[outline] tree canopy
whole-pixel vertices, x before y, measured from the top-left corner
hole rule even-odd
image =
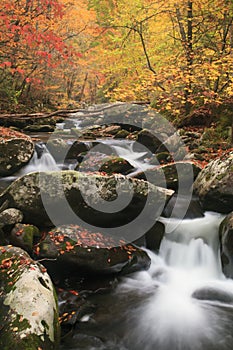
[[[14,109],[22,103],[42,105],[59,103],[64,104],[83,101],[90,103],[119,100],[124,101],[141,100],[150,102],[157,109],[176,117],[189,114],[193,109],[214,101],[218,106],[233,96],[233,5],[232,0],[165,0],[88,0],[2,0],[0,12],[0,68],[1,72],[0,85],[0,96],[2,105],[7,102]]]

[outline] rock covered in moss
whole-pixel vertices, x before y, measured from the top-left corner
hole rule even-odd
[[[34,146],[32,141],[30,137],[22,133],[14,131],[8,128],[0,127],[0,176],[6,176],[10,175],[14,173],[26,164],[28,163],[32,156],[34,151]]]
[[[195,181],[194,186],[194,190],[201,200],[203,204],[204,209],[209,210],[225,213],[230,213],[233,209],[233,151],[225,158],[219,158],[210,162],[200,173]]]
[[[123,158],[116,156],[113,155],[109,156],[105,154],[103,154],[99,152],[92,152],[94,153],[89,153],[83,160],[76,168],[75,170],[83,172],[94,171],[99,172],[103,172],[107,174],[121,173],[123,175],[128,173],[134,169],[132,165],[126,160]]]
[[[165,204],[173,193],[172,191],[155,186],[145,181],[136,179],[130,179],[120,174],[110,175],[87,173],[83,173],[69,170],[58,172],[37,172],[28,174],[14,181],[0,196],[0,202],[9,201],[9,205],[19,209],[23,212],[25,222],[43,226],[50,226],[76,223],[77,217],[93,225],[98,225],[110,227],[116,223],[119,225],[124,224],[137,217],[143,209],[146,203],[148,210],[153,219],[160,215]],[[120,198],[124,210],[103,211],[112,203]],[[51,216],[53,216],[53,220],[51,222]],[[50,215],[48,218],[48,211]]]
[[[21,249],[9,246],[0,247],[0,325],[0,348],[3,350],[36,350],[40,349],[47,350],[54,350],[58,348],[60,330],[58,320],[58,314],[56,298],[53,286],[49,277],[44,267],[30,258],[28,254]]]
[[[17,247],[20,247],[28,252],[32,252],[34,243],[37,238],[37,240],[41,237],[39,229],[36,226],[27,224],[23,224],[17,223],[11,231],[9,239],[10,243],[11,244]]]
[[[23,215],[21,211],[17,209],[13,208],[8,208],[0,213],[0,226],[13,225],[17,223],[21,223],[23,219]]]
[[[40,243],[37,248],[37,252],[40,258],[45,258],[56,259],[56,263],[60,263],[60,266],[66,271],[75,270],[76,273],[80,272],[104,274],[125,273],[129,273],[144,269],[148,269],[150,265],[150,259],[145,251],[131,244],[127,244],[124,240],[118,239],[100,232],[93,232],[77,225],[64,225],[51,230],[45,240]]]

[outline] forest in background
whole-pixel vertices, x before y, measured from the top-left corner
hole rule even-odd
[[[150,103],[152,107],[163,113],[173,120],[178,122],[186,120],[190,116],[197,118],[204,116],[209,124],[215,115],[222,117],[226,126],[232,123],[233,97],[233,0],[154,0],[1,0],[0,19],[0,102],[2,111],[15,112],[25,110],[49,110],[67,107],[75,107],[84,103],[89,104],[116,101],[141,101]]]

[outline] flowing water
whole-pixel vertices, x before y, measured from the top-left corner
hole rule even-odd
[[[103,152],[103,154],[105,150],[103,146],[109,146],[113,153],[122,158],[126,160],[131,164],[134,169],[129,175],[130,176],[138,172],[146,171],[151,168],[155,167],[155,165],[148,164],[149,156],[152,154],[148,154],[148,149],[142,145],[139,150],[135,151],[134,146],[135,148],[135,141],[129,140],[122,140],[106,139],[104,140],[102,139],[97,141],[101,144],[94,147],[90,154],[91,155],[93,151]]]
[[[78,323],[73,338],[69,336],[62,346],[62,350],[77,350],[81,349],[90,350],[233,350],[233,334],[232,330],[233,318],[233,280],[225,278],[221,271],[218,234],[218,227],[223,218],[221,214],[206,212],[204,218],[180,220],[160,218],[166,228],[166,233],[161,245],[159,254],[147,251],[151,258],[151,266],[149,270],[136,273],[122,279],[114,292],[102,295],[97,294],[88,298],[97,305],[97,310],[93,314],[87,315]],[[151,166],[146,161],[147,154],[145,150],[134,152],[133,142],[111,141],[110,145],[117,155],[126,159],[137,169],[144,170]],[[49,152],[44,148],[41,154],[35,153],[31,161],[14,176],[1,179],[5,184],[12,181],[16,178],[33,171],[59,170],[58,166]]]
[[[76,334],[76,342],[71,347],[66,346],[62,349],[111,350],[143,350],[233,350],[233,342],[232,324],[233,320],[233,281],[222,274],[221,268],[218,239],[218,227],[224,216],[216,213],[206,212],[204,218],[181,221],[161,218],[168,230],[161,244],[159,255],[148,250],[151,260],[151,266],[149,270],[136,273],[122,279],[115,292],[110,295],[95,296],[93,299],[98,306],[96,314],[92,315]],[[102,339],[101,344],[92,345],[93,338]],[[89,335],[89,344],[86,336],[84,344],[80,339],[85,333]],[[173,224],[174,230],[170,230]]]
[[[28,164],[27,164],[18,171],[11,176],[0,178],[0,189],[3,189],[7,187],[11,183],[18,178],[31,172],[40,171],[54,171],[59,170],[59,167],[56,163],[56,162],[44,144],[38,144],[39,153],[35,151],[31,159]]]

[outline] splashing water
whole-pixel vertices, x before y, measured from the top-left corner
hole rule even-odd
[[[117,293],[120,293],[122,298],[131,293],[141,295],[141,302],[128,313],[127,326],[128,330],[125,339],[129,349],[162,350],[229,350],[233,348],[232,322],[233,318],[233,281],[225,278],[221,271],[218,244],[218,226],[223,218],[220,214],[212,213],[206,213],[204,218],[191,220],[184,220],[177,225],[177,220],[173,219],[175,230],[166,235],[162,242],[159,255],[149,252],[152,261],[150,270],[137,273],[130,277],[124,279],[123,283],[118,287]],[[166,220],[171,225],[171,219],[162,220],[166,224]]]

